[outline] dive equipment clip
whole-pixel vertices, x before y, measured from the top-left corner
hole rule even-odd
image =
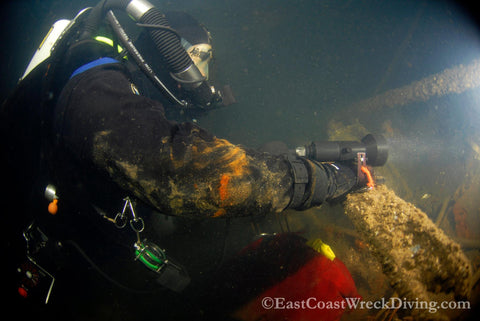
[[[188,274],[182,266],[174,262],[168,258],[164,250],[154,243],[145,239],[141,239],[140,235],[145,229],[145,223],[142,217],[138,216],[135,210],[135,204],[128,196],[123,199],[124,203],[122,211],[116,214],[114,219],[108,218],[106,215],[102,214],[107,220],[115,224],[117,228],[122,229],[126,226],[128,221],[131,228],[136,234],[136,240],[133,246],[134,248],[135,260],[139,261],[143,264],[150,270],[154,272],[158,275],[157,282],[166,287],[176,292],[180,292],[189,284],[190,280]]]
[[[127,216],[126,212],[128,208],[132,217],[129,222],[132,229],[137,235],[137,241],[139,241],[140,233],[144,231],[145,226],[144,222],[142,218],[137,216],[135,212],[134,205],[128,196],[122,200],[126,201],[125,202],[121,213],[117,213],[115,217],[115,225],[119,228],[125,228],[127,221]]]

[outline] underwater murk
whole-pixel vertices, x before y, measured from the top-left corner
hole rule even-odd
[[[348,269],[363,301],[372,305],[352,308],[342,315],[341,320],[464,320],[472,318],[479,301],[480,227],[480,29],[470,11],[454,2],[383,2],[379,1],[336,3],[303,1],[291,6],[259,4],[245,10],[250,24],[241,25],[240,47],[252,57],[248,60],[234,52],[242,76],[232,86],[241,92],[238,99],[243,110],[234,109],[235,118],[224,110],[201,122],[235,142],[257,146],[272,140],[284,140],[291,148],[316,140],[358,140],[370,132],[382,134],[389,144],[389,158],[385,166],[376,168],[377,186],[372,191],[352,194],[343,202],[301,212],[290,211],[270,218],[277,228],[297,232],[309,240],[320,239],[328,244]],[[218,124],[219,119],[232,125],[225,128]],[[308,294],[295,296],[299,304]]]

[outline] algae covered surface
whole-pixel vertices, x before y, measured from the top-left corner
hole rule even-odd
[[[452,240],[428,218],[426,214],[412,204],[403,200],[385,186],[381,186],[364,193],[357,193],[349,195],[345,204],[345,213],[352,221],[357,231],[369,244],[373,254],[381,264],[383,271],[389,278],[392,285],[399,297],[405,297],[412,300],[417,299],[431,301],[440,293],[449,294],[453,293],[455,299],[461,300],[469,297],[470,285],[470,280],[472,272],[469,261],[462,251],[459,244]]]

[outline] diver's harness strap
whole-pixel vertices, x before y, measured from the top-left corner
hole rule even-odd
[[[293,176],[293,193],[291,201],[287,208],[299,210],[304,210],[315,206],[319,206],[327,200],[337,197],[337,191],[344,193],[348,192],[352,186],[356,184],[356,177],[351,177],[347,175],[349,171],[342,171],[343,175],[337,174],[341,171],[340,164],[321,163],[307,158],[291,155],[287,155],[286,159],[290,165]],[[349,187],[344,190],[343,185]]]
[[[95,60],[83,65],[78,68],[71,74],[70,79],[77,75],[78,75],[88,70],[101,65],[119,63],[119,61],[115,59],[108,57],[103,57],[96,60]]]
[[[287,158],[292,170],[294,180],[293,189],[293,195],[289,205],[286,207],[289,208],[300,209],[305,202],[305,192],[307,188],[307,184],[309,183],[309,174],[305,162],[301,158],[290,155],[288,155]]]

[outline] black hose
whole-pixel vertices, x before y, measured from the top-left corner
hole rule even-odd
[[[147,24],[137,23],[136,25],[139,27],[149,28],[160,29],[168,31],[173,33],[178,37],[176,38],[181,39],[181,35],[174,29],[170,27],[163,26],[157,25]]]
[[[83,40],[91,38],[97,30],[106,12],[111,9],[120,9],[125,10],[128,4],[132,0],[102,0],[94,7],[92,9],[87,18],[85,22],[84,29],[83,33],[81,35],[79,40]]]
[[[190,92],[190,96],[194,104],[203,108],[210,107],[214,97],[211,89],[208,83],[202,78],[195,78],[190,81],[186,79],[177,79],[174,75],[185,71],[192,66],[196,67],[188,54],[182,46],[177,34],[172,32],[168,21],[165,16],[157,9],[154,7],[149,10],[140,18],[140,23],[148,25],[155,25],[161,27],[149,29],[149,33],[158,50],[165,60],[167,67],[171,74],[181,85],[199,84],[188,89],[189,85],[184,88]]]
[[[143,290],[137,289],[132,288],[121,283],[111,277],[98,266],[85,252],[75,241],[71,240],[66,240],[64,243],[71,245],[93,269],[108,281],[117,287],[129,292],[140,294],[148,294],[157,291],[158,289]]]
[[[152,68],[148,64],[142,56],[128,36],[123,29],[113,12],[109,11],[106,16],[107,19],[116,35],[121,43],[126,49],[130,54],[135,61],[137,65],[141,70],[160,91],[173,103],[178,105],[180,107],[186,107],[186,103],[177,98],[156,75]]]
[[[169,70],[174,73],[178,73],[183,71],[193,64],[191,59],[181,45],[180,41],[177,36],[168,30],[157,28],[150,30],[150,35],[158,50],[165,59]],[[80,40],[86,39],[93,36],[105,15],[109,10],[116,9],[120,9],[125,10],[131,0],[103,0],[96,5],[91,11],[84,25],[84,31],[81,36]],[[156,25],[171,29],[166,17],[157,9],[153,7],[140,17],[140,22],[144,24]]]
[[[182,72],[192,65],[193,63],[190,57],[182,46],[180,41],[176,35],[170,31],[158,28],[149,30],[149,33],[158,50],[165,60],[169,68],[169,72],[176,73]],[[165,16],[156,8],[151,8],[140,18],[140,22],[144,24],[161,26],[167,28],[171,28]]]
[[[188,54],[182,46],[177,34],[173,32],[166,17],[155,7],[152,7],[139,17],[136,17],[142,24],[159,26],[155,28],[150,28],[149,33],[158,51],[165,61],[167,70],[173,75],[178,75],[188,70],[193,70],[190,80],[188,77],[176,80],[190,93],[189,95],[194,105],[203,108],[210,108],[215,97],[208,83],[203,78],[198,77],[199,73],[194,71],[196,67]],[[132,0],[103,0],[96,5],[91,11],[85,23],[83,32],[79,40],[90,38],[98,28],[102,20],[107,12],[112,9],[120,9],[125,10]],[[185,106],[181,101],[180,106]]]

